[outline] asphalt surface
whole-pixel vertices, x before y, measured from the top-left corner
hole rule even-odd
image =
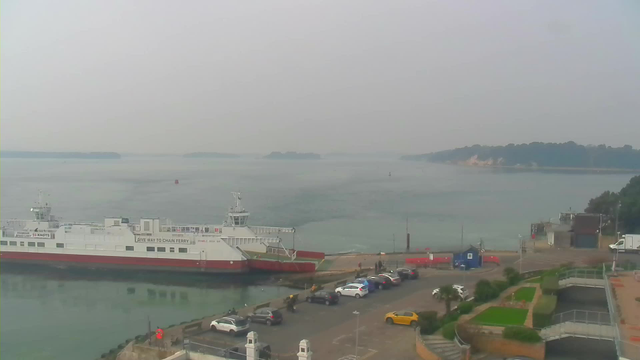
[[[572,260],[577,265],[585,263],[595,256],[603,256],[602,252],[575,250],[554,250],[525,255],[521,265],[517,255],[501,255],[502,266],[496,267],[492,265],[478,272],[442,271],[429,269],[420,271],[420,279],[404,281],[400,286],[387,290],[379,290],[361,299],[342,297],[337,305],[299,303],[295,315],[283,310],[284,320],[282,324],[270,326],[255,323],[251,324],[251,330],[258,333],[258,342],[270,344],[275,359],[297,359],[296,355],[299,342],[303,339],[308,339],[315,358],[341,360],[355,359],[356,347],[356,333],[358,345],[358,359],[382,360],[419,359],[415,351],[415,339],[413,329],[407,326],[384,324],[384,315],[388,312],[406,309],[413,309],[417,311],[435,310],[444,313],[444,305],[431,297],[431,290],[447,284],[464,284],[472,294],[475,283],[481,278],[493,279],[502,278],[502,269],[508,266],[521,267],[525,271],[549,268]],[[245,336],[231,337],[227,334],[208,331],[190,339],[210,347],[225,348],[246,342]],[[637,261],[640,256],[634,255],[629,257]]]

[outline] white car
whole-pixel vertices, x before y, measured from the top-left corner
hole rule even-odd
[[[458,294],[462,300],[468,299],[469,295],[467,290],[464,286],[460,285],[452,285],[453,288],[458,291]],[[439,298],[439,288],[437,288],[432,291],[432,296],[436,298]]]
[[[368,288],[366,285],[357,283],[352,283],[341,287],[336,288],[335,291],[338,295],[343,296],[352,296],[356,298],[360,298],[366,296],[368,293]]]
[[[217,331],[226,332],[231,335],[235,335],[241,333],[247,332],[249,329],[249,322],[245,318],[236,315],[232,315],[218,319],[212,321],[210,325],[210,330]]]

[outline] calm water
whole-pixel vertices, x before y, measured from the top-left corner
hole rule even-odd
[[[395,247],[404,247],[405,220],[408,215],[413,248],[450,248],[460,243],[460,224],[464,223],[465,243],[475,243],[482,237],[489,248],[515,248],[518,234],[527,235],[530,222],[556,217],[567,208],[582,210],[590,198],[605,190],[618,190],[631,178],[631,174],[603,174],[497,171],[391,160],[326,160],[310,162],[254,160],[212,160],[169,158],[126,158],[118,161],[43,160],[3,159],[0,165],[0,212],[3,218],[29,218],[29,209],[40,188],[48,193],[56,215],[67,221],[101,221],[104,216],[155,216],[187,223],[221,223],[232,200],[231,191],[242,191],[245,206],[251,213],[251,224],[297,227],[296,247],[329,252],[351,250],[376,252],[392,250],[394,232],[398,240]],[[4,359],[58,359],[63,352],[70,359],[92,359],[127,338],[145,331],[147,315],[155,324],[163,326],[280,296],[285,289],[240,284],[232,285],[222,277],[196,281],[178,278],[163,286],[164,279],[103,279],[3,272],[1,278],[0,356]]]

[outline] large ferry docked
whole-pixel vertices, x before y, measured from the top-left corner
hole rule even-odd
[[[248,226],[249,213],[242,207],[240,193],[232,193],[235,199],[235,205],[229,208],[227,220],[221,225],[177,225],[155,218],[141,218],[138,223],[131,223],[127,217],[109,217],[104,219],[104,223],[61,223],[56,219],[48,202],[43,202],[41,193],[37,205],[29,209],[35,217],[31,220],[9,220],[2,228],[2,236],[0,240],[0,262],[5,263],[10,262],[43,264],[64,267],[76,266],[94,268],[139,269],[163,271],[210,272],[242,273],[254,269],[270,271],[315,272],[317,261],[297,261],[296,257],[303,253],[309,258],[324,258],[324,253],[293,251],[283,246],[281,235],[287,234],[295,236],[295,228]]]

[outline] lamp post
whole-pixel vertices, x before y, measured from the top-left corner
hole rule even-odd
[[[358,358],[358,348],[359,322],[359,317],[360,313],[357,311],[355,311],[352,313],[356,315],[356,335],[355,354],[355,359],[357,360]]]
[[[523,252],[523,242],[522,237],[523,236],[519,235],[519,253],[520,257],[519,266],[519,273],[522,274],[522,270]]]

